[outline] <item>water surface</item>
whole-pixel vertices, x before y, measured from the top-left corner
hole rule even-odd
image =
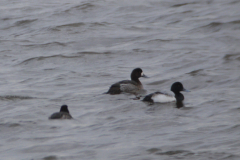
[[[166,160],[191,159],[200,160],[216,159],[220,160],[240,159],[240,140],[239,96],[240,40],[239,36],[240,26],[239,1],[235,0],[226,1],[222,0],[187,0],[183,1],[171,0],[138,0],[126,1],[104,0],[58,1],[2,0],[0,4],[0,74],[0,97],[1,105],[0,122],[1,140],[0,151],[2,159],[21,160],[77,160],[82,159],[115,160],[123,159],[132,160],[150,160],[157,159]],[[113,96],[102,94],[107,91],[110,85],[120,80],[129,79],[131,71],[137,67],[141,67],[146,75],[152,78],[140,79],[148,93],[159,91],[170,92],[170,85],[176,81],[181,81],[185,87],[192,91],[185,94],[185,107],[177,109],[174,104],[158,104],[150,105],[138,100],[131,100],[135,96],[121,94]],[[61,104],[67,104],[74,120],[56,121],[49,121],[48,117],[54,112],[59,111]]]

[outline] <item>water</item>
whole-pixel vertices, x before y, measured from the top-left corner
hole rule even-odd
[[[83,1],[58,1],[2,0],[0,4],[0,74],[0,94],[1,108],[0,119],[1,143],[0,147],[1,159],[22,160],[73,160],[85,159],[112,160],[126,159],[131,160],[150,160],[157,159],[166,160],[191,159],[200,160],[216,159],[220,160],[240,159],[240,140],[239,96],[240,40],[239,36],[240,26],[240,0],[225,0],[188,0],[184,1],[170,0],[147,0],[117,1],[113,0],[97,1],[93,0]],[[133,68],[141,67],[146,75],[152,78],[140,79],[144,87],[148,92],[163,91],[168,92],[172,83],[179,80],[191,93],[185,93],[185,107],[180,109],[175,108],[174,104],[158,104],[150,105],[138,100],[132,100],[133,96],[123,94],[114,96],[102,94],[107,91],[110,85],[120,80],[128,79]],[[48,117],[54,112],[59,111],[61,104],[67,104],[74,120],[56,121],[49,121]]]

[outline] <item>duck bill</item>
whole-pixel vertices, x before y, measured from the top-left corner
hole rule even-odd
[[[141,77],[148,78],[149,78],[149,77],[142,73]]]
[[[184,89],[181,91],[188,92],[192,92],[190,90]]]

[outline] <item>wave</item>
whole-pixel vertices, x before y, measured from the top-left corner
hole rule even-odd
[[[11,95],[7,95],[5,96],[0,96],[0,100],[24,100],[33,99],[37,99],[34,97],[25,96]]]
[[[75,54],[111,54],[113,52],[101,52],[87,51],[81,51],[83,52],[78,52]]]
[[[89,55],[94,54],[109,54],[112,52],[102,52],[86,51],[81,51],[83,52],[79,52],[73,53],[73,54],[69,56],[63,55],[59,54],[61,55],[44,56],[35,57],[29,58],[17,64],[18,65],[26,64],[30,63],[30,62],[41,61],[54,58],[54,59],[57,58],[66,59],[75,58],[79,58],[86,54],[88,55],[89,53]]]
[[[94,8],[95,7],[97,6],[91,3],[87,3],[89,2],[85,3],[68,8],[70,9],[65,10],[65,12],[69,12],[73,10],[81,10],[85,12]]]
[[[195,75],[203,76],[207,76],[207,74],[205,74],[203,69],[196,69],[198,70],[194,70],[190,72],[186,73],[187,74],[191,75],[192,76],[197,76]]]
[[[110,25],[113,23],[103,22],[92,22],[88,23],[84,22],[75,22],[77,23],[72,23],[60,25],[58,25],[49,29],[53,30],[57,30],[65,28],[70,28],[68,27],[72,28],[75,27],[73,28],[77,27],[86,26],[86,25],[90,27],[101,26],[105,26]]]
[[[147,150],[146,151],[150,154],[152,154],[160,156],[168,156],[172,158],[170,159],[197,159],[201,157],[201,158],[206,159],[223,159],[236,158],[240,158],[240,156],[238,155],[233,154],[225,152],[218,152],[210,151],[194,152],[187,150],[176,150],[162,151],[162,149],[158,148],[151,148]]]
[[[147,84],[149,85],[159,85],[164,83],[168,81],[168,79],[164,80],[156,81],[153,82]]]
[[[18,26],[27,25],[33,22],[39,20],[37,19],[29,19],[25,20],[21,20],[14,23],[16,24],[13,25]]]
[[[181,3],[173,5],[172,7],[179,7],[193,4],[196,4],[196,2],[193,2],[189,3]]]
[[[231,54],[226,54],[223,58],[224,60],[228,62],[229,61],[233,61],[237,60],[240,61],[240,53],[235,53]]]
[[[206,25],[190,30],[190,32],[197,32],[195,31],[200,32],[217,32],[223,29],[229,29],[238,30],[240,29],[239,24],[240,26],[240,20],[234,20],[236,21],[224,22],[212,22]]]
[[[20,123],[12,123],[8,122],[6,123],[0,123],[0,127],[17,127],[21,125]]]
[[[56,46],[67,46],[68,43],[71,43],[69,42],[65,43],[59,42],[48,42],[50,43],[37,44],[33,44],[23,45],[21,46],[30,47],[41,47]]]
[[[86,24],[82,22],[78,22],[76,23],[72,23],[61,25],[59,25],[53,28],[59,28],[72,27],[78,27],[86,25]]]
[[[158,42],[169,42],[174,40],[166,39],[151,39],[153,40],[148,40],[147,43]],[[177,39],[176,38],[176,40],[177,40]]]
[[[42,56],[30,58],[23,61],[16,65],[28,64],[29,62],[36,61],[41,61],[46,59],[57,58],[77,58],[80,56],[72,56],[58,55],[55,55],[51,56]]]

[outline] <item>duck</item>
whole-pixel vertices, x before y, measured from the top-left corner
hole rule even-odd
[[[140,77],[148,78],[143,72],[141,68],[134,68],[132,72],[130,78],[131,76],[131,80],[123,80],[118,82],[111,85],[109,89],[106,93],[107,94],[114,95],[122,93],[122,92],[127,93],[133,94],[137,95],[142,89],[143,91],[143,86],[142,84],[139,80]]]
[[[177,82],[173,83],[171,87],[171,91],[176,95],[174,96],[165,93],[159,92],[155,92],[148,95],[144,97],[143,101],[152,102],[152,103],[157,102],[161,103],[176,102],[178,107],[182,107],[183,104],[182,103],[184,99],[184,97],[182,93],[180,93],[181,91],[190,92],[190,91],[184,88],[181,82]]]
[[[67,105],[62,105],[60,111],[61,112],[56,112],[52,114],[49,118],[50,119],[72,119],[72,117],[69,112],[68,107]]]

